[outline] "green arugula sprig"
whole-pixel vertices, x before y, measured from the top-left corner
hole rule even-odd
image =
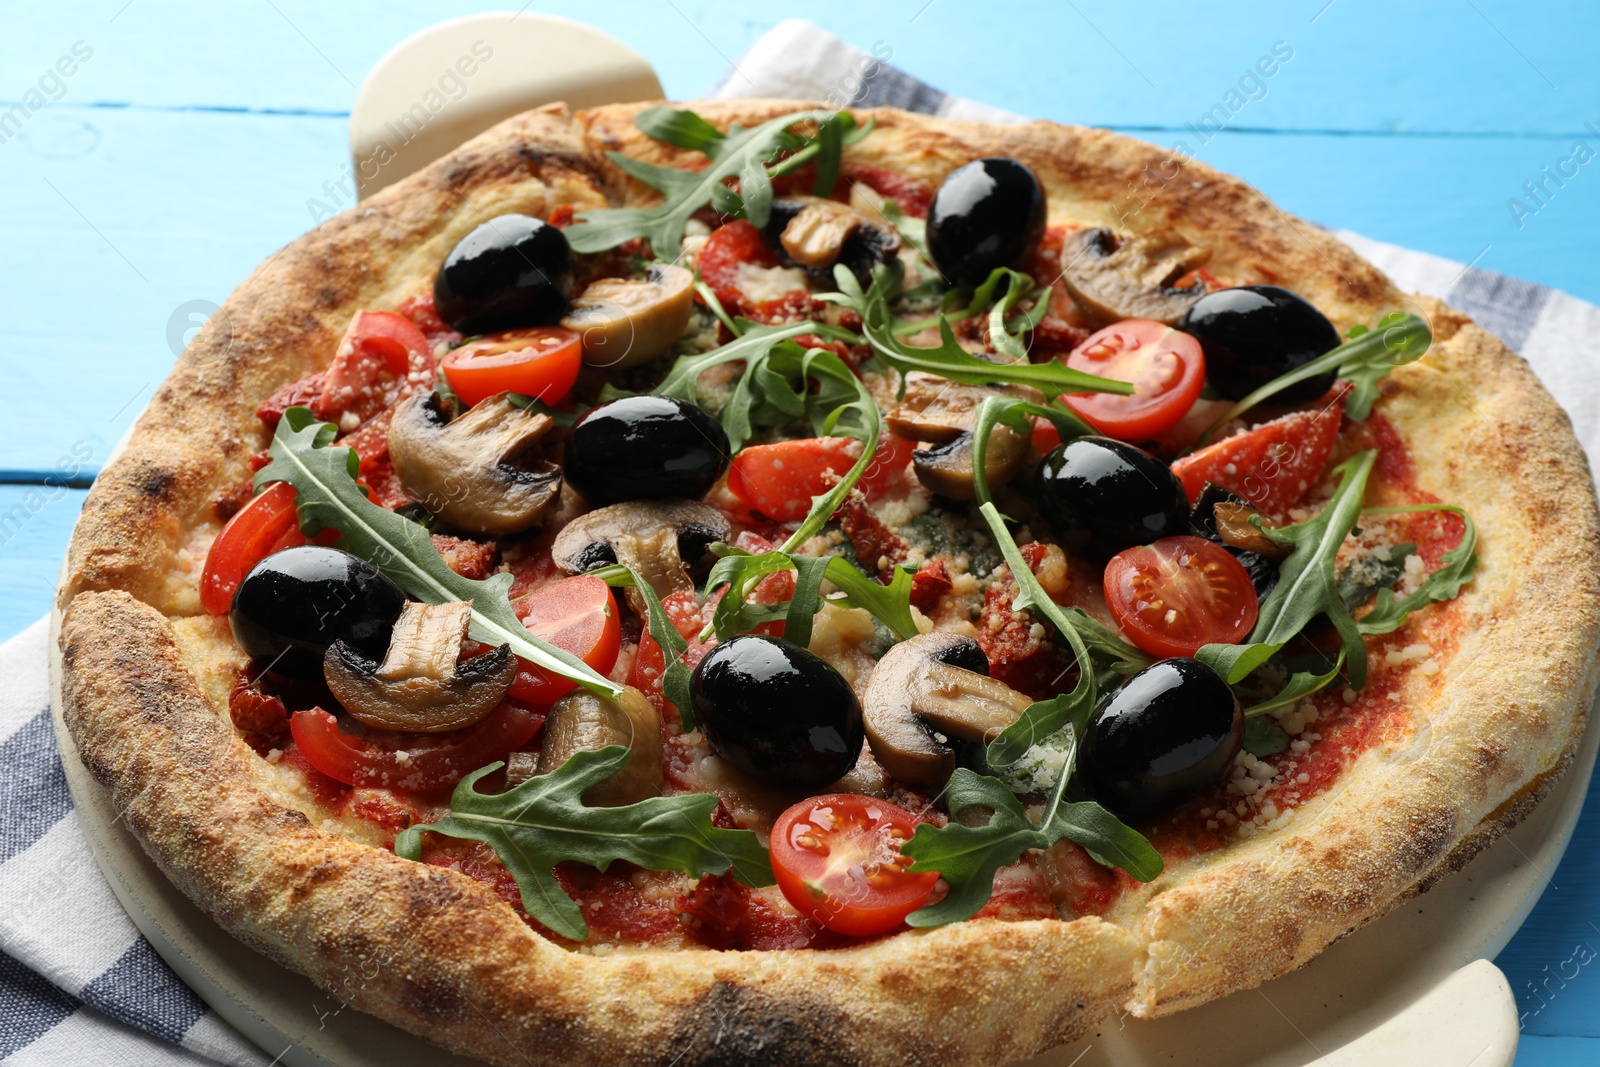
[[[705,583],[709,592],[727,584],[727,590],[714,612],[711,626],[720,641],[768,622],[784,621],[784,639],[803,647],[809,643],[813,618],[825,602],[864,609],[885,625],[901,641],[919,633],[909,605],[913,571],[898,565],[888,586],[877,583],[841,557],[814,557],[781,551],[753,554],[731,546],[720,546],[714,549],[721,557]],[[754,590],[768,575],[794,570],[796,587],[790,600],[778,605],[756,605],[747,600]],[[839,589],[834,597],[822,597],[821,585],[825,578]]]
[[[1416,591],[1399,599],[1390,588],[1379,589],[1373,609],[1359,618],[1355,625],[1364,636],[1390,633],[1404,624],[1412,613],[1432,603],[1446,601],[1456,597],[1464,585],[1472,580],[1479,560],[1475,554],[1476,527],[1468,513],[1455,505],[1428,504],[1364,509],[1362,515],[1390,515],[1442,511],[1458,515],[1464,522],[1463,534],[1457,546],[1441,556],[1440,566],[1426,577]]]
[[[1366,419],[1379,395],[1379,382],[1396,368],[1419,360],[1432,344],[1432,333],[1426,322],[1415,314],[1396,312],[1382,318],[1374,329],[1354,328],[1347,342],[1321,356],[1270,381],[1237,402],[1200,437],[1202,444],[1219,428],[1293,385],[1331,371],[1340,379],[1353,384],[1345,403],[1346,414],[1355,422]]]
[[[693,706],[690,687],[690,671],[683,659],[688,644],[666,613],[654,589],[635,570],[620,564],[615,564],[588,572],[613,587],[637,589],[646,603],[646,629],[663,653],[662,695],[678,709],[684,731],[694,730],[698,725]]]
[[[1132,394],[1133,384],[1087,374],[1054,360],[1040,364],[988,361],[959,347],[945,314],[936,319],[942,341],[938,347],[915,347],[902,342],[895,332],[889,305],[898,293],[898,271],[887,264],[874,269],[872,284],[864,291],[849,269],[835,267],[837,293],[819,295],[821,299],[853,309],[862,319],[862,334],[882,362],[904,374],[914,371],[928,372],[952,381],[973,385],[1022,384],[1033,386],[1051,397],[1067,393],[1105,392],[1121,395]]]
[[[309,535],[328,527],[341,533],[337,546],[369,562],[410,596],[431,604],[465,601],[472,603],[469,637],[491,645],[508,644],[515,655],[608,698],[618,695],[623,688],[588,666],[581,659],[534,636],[520,622],[507,599],[513,576],[501,572],[481,581],[465,578],[448,567],[422,526],[372,502],[356,481],[359,460],[352,448],[330,445],[338,428],[316,420],[305,407],[291,407],[283,414],[268,451],[272,461],[256,473],[254,484],[258,490],[273,482],[287,482],[296,492],[296,506],[302,530]]]
[[[1256,625],[1245,642],[1235,645],[1207,644],[1195,656],[1222,675],[1231,684],[1237,684],[1279,651],[1316,616],[1325,613],[1339,634],[1347,657],[1351,685],[1359,690],[1365,683],[1367,652],[1350,611],[1339,598],[1335,562],[1340,547],[1360,514],[1362,497],[1377,454],[1366,450],[1341,463],[1333,472],[1340,482],[1329,502],[1318,515],[1301,524],[1278,528],[1265,527],[1258,518],[1252,520],[1270,539],[1293,547],[1290,554],[1280,565],[1278,584],[1261,604]]]
[[[974,807],[991,811],[987,824],[972,826],[953,821],[942,828],[923,823],[900,851],[915,860],[909,872],[938,871],[951,889],[938,904],[926,906],[908,915],[907,923],[914,927],[932,927],[971,918],[990,899],[995,873],[1032,849],[1048,848],[1064,837],[1078,843],[1100,862],[1121,868],[1140,881],[1149,882],[1163,871],[1163,859],[1145,838],[1094,801],[1066,801],[1067,788],[1075,770],[1079,728],[1069,724],[1062,729],[1067,749],[1063,769],[1038,824],[1034,824],[1013,792],[999,780],[959,767],[953,774],[942,796],[952,817]]]
[[[581,212],[564,234],[573,250],[582,253],[600,252],[636,238],[646,238],[658,256],[675,256],[690,216],[709,204],[721,213],[746,218],[759,227],[768,222],[773,194],[771,179],[815,159],[819,185],[828,175],[828,191],[837,177],[842,146],[864,137],[871,127],[858,127],[849,114],[814,108],[781,116],[750,130],[734,125],[724,135],[693,112],[657,107],[641,111],[634,123],[649,136],[705,153],[712,163],[700,171],[643,162],[614,151],[606,154],[619,169],[664,194],[660,204],[642,208],[609,208]],[[819,134],[810,140],[797,137],[790,128],[807,123],[817,124]],[[741,185],[737,194],[724,183],[736,177]],[[774,156],[786,151],[792,154],[768,168]]]
[[[651,798],[623,807],[590,807],[581,800],[585,790],[621,771],[632,755],[626,746],[616,745],[593,751],[579,751],[553,772],[532,778],[498,795],[477,792],[476,783],[503,765],[499,762],[465,775],[452,793],[450,813],[435,823],[411,826],[395,837],[394,852],[403,858],[421,860],[422,831],[489,844],[515,879],[527,914],[558,934],[578,942],[590,933],[577,903],[562,890],[551,869],[559,862],[580,862],[603,871],[619,859],[650,870],[673,871],[692,876],[732,872],[738,881],[752,887],[774,884],[768,850],[752,831],[717,828],[710,819],[719,800],[711,793]]]

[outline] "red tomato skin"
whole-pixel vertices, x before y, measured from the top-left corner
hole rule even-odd
[[[271,485],[244,505],[226,524],[209,550],[200,581],[201,606],[211,615],[227,614],[238,586],[248,572],[265,557],[282,549],[311,543],[300,531],[295,506],[296,491],[285,482]]]
[[[863,164],[847,163],[842,170],[842,177],[849,186],[860,182],[883,196],[894,201],[909,215],[916,218],[925,218],[935,192],[926,182],[877,167]]]
[[[374,732],[366,739],[341,732],[334,716],[321,708],[297,711],[290,718],[290,729],[299,752],[320,773],[345,784],[360,787],[379,787],[412,792],[428,792],[453,786],[465,774],[502,759],[532,739],[544,722],[544,714],[508,700],[476,725],[449,734],[431,735]],[[409,758],[402,762],[395,752],[407,750]]]
[[[1103,583],[1104,595],[1113,618],[1128,640],[1147,654],[1158,657],[1191,657],[1206,643],[1232,644],[1243,640],[1256,625],[1259,607],[1251,579],[1243,565],[1222,547],[1198,537],[1178,536],[1123,550],[1106,563]],[[1199,604],[1184,582],[1207,582],[1218,598]],[[1151,622],[1147,615],[1169,604],[1178,612],[1177,620]],[[1186,634],[1173,626],[1190,623]]]
[[[832,437],[793,440],[746,447],[733,459],[728,476],[728,488],[747,505],[776,521],[787,522],[802,520],[811,508],[811,498],[827,492],[854,464],[860,455],[861,443],[850,438]],[[892,435],[885,435],[857,485],[870,500],[882,495],[892,480],[908,465],[915,445]]]
[[[746,220],[735,220],[716,229],[701,249],[697,262],[701,276],[728,313],[767,323],[795,321],[809,317],[821,306],[806,289],[797,288],[771,300],[756,301],[747,296],[738,284],[738,270],[741,265],[769,268],[781,265],[778,257],[766,244],[760,231]]]
[[[432,345],[414,323],[399,314],[381,311],[363,311],[356,314],[338,348],[312,410],[319,419],[340,423],[344,414],[354,414],[363,422],[409,393],[415,385],[425,382],[433,371]]]
[[[777,883],[787,900],[804,916],[839,934],[872,936],[900,928],[906,916],[927,902],[939,877],[936,872],[906,873],[911,860],[899,852],[901,842],[911,839],[920,820],[914,814],[885,801],[856,794],[832,794],[810,798],[789,808],[775,821],[771,836],[772,864]],[[864,881],[841,884],[829,862],[834,850],[852,847],[864,837],[873,854],[845,853],[845,858],[860,856],[862,864],[871,859]]]
[[[1135,393],[1127,397],[1113,394],[1075,394],[1064,397],[1067,404],[1103,434],[1127,441],[1140,441],[1155,437],[1182,419],[1199,396],[1205,379],[1205,362],[1199,343],[1192,337],[1153,320],[1131,319],[1110,325],[1089,337],[1069,354],[1065,361],[1071,368],[1136,384]]]
[[[1317,409],[1293,413],[1214,443],[1173,462],[1172,469],[1182,482],[1191,502],[1197,499],[1207,480],[1218,483],[1267,513],[1280,514],[1298,502],[1320,480],[1341,428],[1344,390],[1336,387]]]
[[[697,639],[708,618],[690,591],[674,592],[662,599],[662,607],[668,619],[688,644],[682,660],[691,671],[713,646],[714,642],[702,643]],[[627,684],[640,690],[660,713],[677,712],[666,699],[662,690],[665,662],[662,650],[646,628],[640,635],[639,644],[629,671]]]
[[[443,372],[457,396],[470,407],[500,393],[509,392],[532,397],[550,405],[565,398],[575,382],[582,365],[582,337],[577,332],[557,327],[535,327],[496,334],[474,341],[448,352],[441,361]]]
[[[535,635],[576,656],[601,674],[608,674],[615,665],[620,649],[620,620],[613,593],[601,579],[581,574],[539,587],[512,604],[523,624]],[[517,677],[510,690],[511,698],[534,706],[549,706],[576,688],[576,683],[519,658]]]

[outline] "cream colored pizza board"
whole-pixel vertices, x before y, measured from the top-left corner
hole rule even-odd
[[[481,14],[455,19],[421,31],[397,45],[380,60],[362,84],[350,114],[349,145],[360,197],[365,197],[411,173],[506,118],[547,102],[564,101],[575,110],[611,103],[662,98],[663,88],[649,63],[614,38],[573,20],[523,11]]]

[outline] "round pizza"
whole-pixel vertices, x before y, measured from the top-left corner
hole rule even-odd
[[[537,110],[508,121],[286,247],[249,277],[199,335],[86,499],[60,591],[64,713],[79,753],[161,869],[229,932],[358,1009],[488,1063],[986,1064],[1016,1061],[1083,1034],[1111,1012],[1165,1015],[1280,976],[1459,865],[1535,806],[1570,761],[1595,687],[1600,630],[1600,532],[1592,477],[1564,414],[1523,361],[1455,310],[1404,294],[1339,242],[1202,164],[1108,132],[1041,123],[1003,127],[773,101]]]

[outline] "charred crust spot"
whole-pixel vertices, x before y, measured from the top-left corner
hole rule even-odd
[[[169,501],[172,488],[176,481],[177,476],[173,471],[162,469],[157,469],[146,474],[140,479],[138,488],[146,496],[156,500]]]
[[[781,1054],[782,1062],[797,1067],[842,1067],[860,1060],[846,1043],[852,1025],[844,1013],[832,1005],[790,997],[780,999],[756,993],[740,985],[719,981],[712,985],[698,1003],[688,1006],[670,1046],[683,1049],[677,1062],[685,1067],[739,1067],[754,1062],[765,1062]]]
[[[300,903],[312,894],[319,886],[335,877],[339,870],[339,865],[329,860],[324,860],[315,865],[292,887],[289,897],[291,903]]]
[[[421,1018],[454,1021],[467,1012],[476,1010],[460,989],[458,983],[447,976],[435,973],[425,967],[401,975],[400,997],[407,1009]]]

